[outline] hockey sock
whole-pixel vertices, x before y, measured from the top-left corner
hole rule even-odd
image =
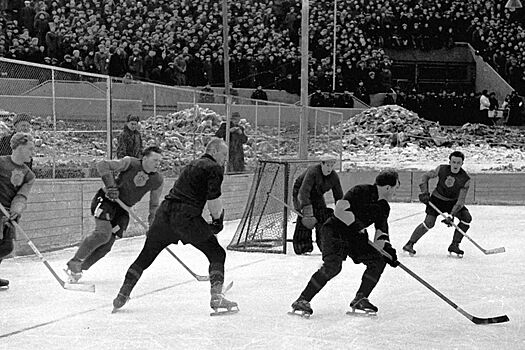
[[[342,265],[342,261],[333,261],[327,258],[322,266],[318,271],[314,273],[303,292],[301,294],[307,301],[311,301],[316,294],[326,285],[328,281],[337,275],[341,271]]]
[[[412,234],[409,240],[409,242],[413,243],[414,245],[427,231],[428,233],[429,229],[425,224],[424,222],[419,225],[416,228]]]
[[[377,284],[386,265],[386,264],[382,258],[381,260],[376,262],[367,263],[367,267],[363,274],[361,284],[358,290],[357,294],[363,294],[364,297],[368,297]]]
[[[462,240],[463,238],[463,234],[456,229],[454,232],[452,241],[455,243],[459,244]],[[462,231],[466,233],[470,227],[470,223],[466,223],[462,221],[458,224],[458,226]]]
[[[224,264],[220,263],[210,263],[209,270],[210,282],[211,288],[210,290],[212,295],[221,293],[224,281]]]
[[[140,278],[142,274],[142,270],[138,271],[133,268],[133,266],[128,269],[128,270],[125,276],[125,279],[119,293],[123,295],[129,296],[132,290]]]

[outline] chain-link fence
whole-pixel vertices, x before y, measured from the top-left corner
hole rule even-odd
[[[76,178],[96,176],[95,163],[103,158],[117,158],[135,151],[137,146],[124,143],[139,141],[134,135],[140,134],[142,148],[155,144],[163,149],[162,173],[167,176],[177,176],[182,167],[202,154],[208,141],[215,136],[224,138],[230,145],[230,154],[227,173],[253,172],[258,158],[293,158],[299,155],[299,130],[303,108],[296,105],[250,99],[234,95],[229,97],[205,88],[190,88],[174,87],[63,69],[55,67],[0,58],[0,131],[7,139],[18,128],[13,123],[15,115],[26,114],[32,118],[32,129],[36,142],[36,153],[33,163],[33,169],[39,178]],[[308,119],[308,156],[330,153],[342,154],[342,131],[339,126],[343,119],[342,113],[307,107]],[[128,121],[129,116],[139,117],[139,130],[133,131]]]

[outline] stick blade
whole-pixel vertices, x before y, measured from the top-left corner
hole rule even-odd
[[[486,254],[494,254],[503,253],[505,252],[505,248],[504,247],[500,247],[498,248],[490,249],[485,251]]]
[[[209,276],[204,276],[195,274],[194,276],[197,281],[209,281]]]
[[[509,319],[507,315],[502,315],[504,316],[500,316],[488,318],[482,318],[474,317],[470,320],[476,324],[492,324],[509,322]]]
[[[77,284],[65,282],[64,285],[64,289],[75,291],[89,292],[94,293],[95,291],[95,285],[93,284]]]

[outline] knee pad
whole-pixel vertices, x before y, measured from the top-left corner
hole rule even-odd
[[[469,226],[471,221],[472,221],[472,218],[468,210],[462,210],[458,213],[457,217],[460,221],[460,224],[464,224],[468,226]]]
[[[429,230],[433,228],[435,224],[436,218],[432,216],[427,216],[424,221],[423,224],[427,230]]]
[[[326,261],[325,261],[321,269],[322,269],[325,275],[328,279],[330,279],[334,277],[340,273],[342,269],[342,262],[338,261],[330,260]]]
[[[5,238],[2,240],[0,240],[0,259],[8,255],[12,252],[14,248],[14,244],[12,239],[5,239]]]

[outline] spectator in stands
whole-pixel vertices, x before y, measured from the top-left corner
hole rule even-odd
[[[258,85],[255,91],[252,93],[251,98],[253,100],[268,101],[268,98],[266,92],[263,90],[261,85]],[[262,104],[256,101],[252,101],[252,104]]]
[[[368,105],[370,104],[370,95],[363,81],[359,81],[358,86],[354,94],[354,96],[363,102]]]
[[[291,94],[299,94],[299,81],[293,77],[294,76],[290,73],[288,74],[287,74],[285,79],[280,82],[280,89],[285,91]]]
[[[129,72],[133,77],[133,79],[139,79],[143,77],[144,69],[144,62],[139,48],[134,48],[132,53],[133,54],[128,57],[128,62]]]
[[[21,132],[22,133],[31,133],[31,125],[32,119],[29,115],[24,113],[20,113],[13,117],[13,131],[11,134],[3,136],[0,140],[0,156],[8,155],[12,155],[11,141],[12,137],[17,133]],[[31,170],[33,166],[33,159],[31,158],[30,163],[25,163]]]
[[[245,172],[245,167],[244,154],[243,145],[247,143],[248,139],[244,131],[244,127],[240,125],[240,114],[236,112],[231,113],[229,133],[230,131],[229,150],[229,159],[227,168],[229,172]],[[226,141],[226,122],[223,122],[216,133],[215,136]]]
[[[488,92],[487,90],[483,90],[480,97],[479,116],[479,123],[485,124],[487,125],[491,125],[492,123],[488,117],[489,110],[490,106],[490,102]]]
[[[111,46],[109,50],[109,55],[108,74],[113,77],[123,77],[127,70],[123,62],[124,58],[123,57],[122,52],[120,47],[115,48]]]
[[[518,95],[517,91],[512,91],[509,100],[509,116],[507,122],[507,126],[519,126],[523,124],[522,116],[522,112],[524,107],[524,103],[522,98]]]
[[[159,61],[157,64],[157,66],[151,70],[151,72],[148,77],[151,82],[162,84],[163,82],[163,76],[162,71],[163,73],[163,67],[161,62]]]
[[[502,116],[498,116],[498,112],[499,104],[498,100],[497,100],[495,92],[491,92],[489,95],[489,100],[490,104],[489,109],[489,119],[494,123],[496,123],[499,118]]]
[[[210,85],[209,84],[202,88],[201,91],[199,98],[199,102],[202,103],[215,103],[214,92]]]
[[[325,105],[325,99],[324,95],[319,88],[310,96],[310,106],[315,107],[321,107]]]
[[[335,107],[342,108],[353,108],[354,106],[354,101],[352,96],[350,92],[346,90],[343,94],[339,94],[336,100]]]
[[[142,153],[143,146],[142,141],[142,137],[139,130],[139,123],[140,117],[132,115],[128,115],[123,130],[118,138],[117,154],[117,158],[123,158],[127,156],[131,157],[140,158]]]

